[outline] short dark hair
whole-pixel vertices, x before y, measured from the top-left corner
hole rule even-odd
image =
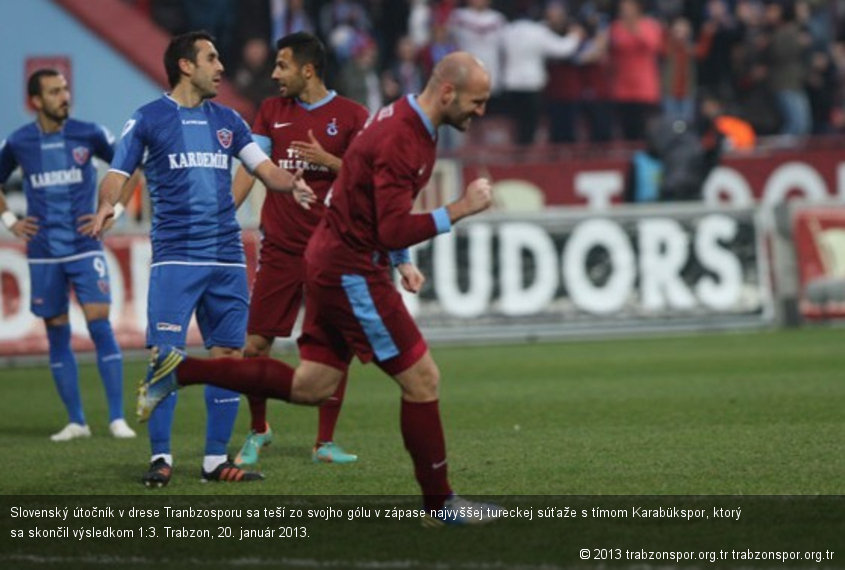
[[[59,71],[53,68],[40,68],[33,72],[28,78],[27,91],[30,97],[41,95],[42,88],[41,81],[42,77],[54,77],[62,75]]]
[[[164,54],[164,66],[166,71],[168,82],[171,88],[175,88],[181,78],[181,71],[179,67],[179,59],[187,59],[195,63],[198,51],[195,43],[200,40],[206,40],[210,42],[214,42],[214,38],[207,32],[203,31],[192,31],[173,37],[170,42]]]
[[[285,36],[279,39],[276,44],[277,51],[287,48],[292,50],[293,58],[299,66],[310,64],[314,67],[315,72],[318,77],[322,78],[326,62],[326,50],[321,40],[312,34],[305,32],[297,32]]]

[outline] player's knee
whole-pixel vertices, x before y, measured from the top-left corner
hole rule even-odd
[[[271,343],[265,337],[249,335],[243,353],[245,357],[269,356],[271,347]]]
[[[63,314],[54,317],[46,318],[44,320],[47,327],[56,327],[63,326],[69,323],[69,318],[68,314]]]
[[[295,371],[291,394],[291,400],[299,404],[312,405],[316,406],[321,404],[333,395],[343,374],[326,373],[320,369],[306,369],[301,366]]]
[[[417,401],[422,402],[436,400],[439,396],[439,392],[440,374],[439,369],[432,359],[428,359],[427,361],[418,363],[412,375],[402,385],[405,398],[411,401]]]

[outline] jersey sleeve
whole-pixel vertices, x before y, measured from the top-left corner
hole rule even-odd
[[[416,154],[407,139],[400,136],[393,136],[381,142],[374,163],[374,197],[376,208],[378,238],[381,244],[390,250],[400,250],[434,237],[440,232],[433,215],[429,213],[413,214],[414,186],[418,172],[419,166],[411,161]]]
[[[270,112],[270,98],[261,103],[252,126],[252,132],[256,135],[267,137],[271,137]]]
[[[233,150],[235,155],[239,154],[244,147],[253,142],[253,136],[247,124],[240,115],[234,112],[236,118],[235,119],[233,127]]]
[[[144,116],[138,110],[124,126],[122,132],[121,137],[116,147],[110,170],[116,171],[129,176],[141,163],[146,145],[145,124]]]
[[[115,139],[112,133],[105,127],[101,125],[94,125],[94,132],[92,138],[93,150],[93,154],[99,158],[109,163],[114,159],[114,151]]]
[[[11,147],[11,143],[7,140],[0,142],[0,184],[5,183],[8,178],[18,165],[17,159],[15,157]]]

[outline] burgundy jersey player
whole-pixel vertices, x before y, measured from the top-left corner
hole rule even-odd
[[[269,356],[274,338],[290,336],[302,303],[304,279],[304,250],[325,210],[324,201],[342,163],[341,158],[369,115],[364,107],[327,89],[322,79],[326,52],[319,39],[308,33],[295,33],[279,39],[273,77],[280,85],[280,96],[269,98],[262,103],[253,126],[253,137],[279,166],[293,172],[301,170],[304,178],[319,198],[306,210],[285,194],[267,192],[261,214],[262,239],[258,271],[251,295],[245,356]],[[312,454],[315,462],[350,463],[358,458],[332,442],[347,382],[344,377],[334,395],[320,407],[317,438]],[[272,434],[266,416],[266,398],[250,398],[251,430],[235,460],[238,465],[254,465],[258,460],[260,450],[272,440]],[[242,168],[235,178],[234,191],[237,205],[245,199],[255,180]]]

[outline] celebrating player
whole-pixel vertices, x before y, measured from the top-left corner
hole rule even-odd
[[[269,356],[274,338],[290,336],[303,299],[305,248],[325,210],[323,201],[342,164],[341,157],[367,118],[367,110],[362,106],[327,89],[322,78],[326,58],[324,45],[314,36],[303,31],[282,37],[277,43],[277,58],[272,77],[279,83],[281,96],[268,99],[262,103],[253,127],[253,138],[277,164],[291,171],[303,168],[305,180],[317,195],[318,200],[307,210],[300,207],[289,194],[271,193],[266,196],[261,213],[262,242],[257,273],[250,304],[245,356]],[[347,381],[345,375],[334,394],[320,406],[317,439],[312,455],[313,461],[348,463],[357,460],[357,456],[346,452],[332,441]],[[266,420],[266,398],[249,397],[251,431],[235,460],[237,465],[251,465],[257,462],[260,450],[272,440],[272,432]],[[254,179],[242,166],[235,177],[233,188],[236,207],[245,199],[253,185]]]
[[[122,409],[123,381],[122,355],[109,322],[110,295],[108,270],[101,243],[89,236],[94,215],[97,171],[92,162],[94,156],[108,162],[113,158],[113,137],[103,126],[69,118],[70,94],[65,76],[53,69],[41,69],[34,72],[28,79],[28,95],[37,115],[36,120],[15,131],[0,147],[0,215],[5,226],[16,236],[26,241],[31,283],[31,311],[45,322],[49,346],[50,369],[70,421],[63,429],[51,436],[52,441],[64,441],[92,435],[84,414],[79,390],[77,362],[71,348],[71,333],[68,314],[70,284],[81,304],[91,338],[95,344],[98,368],[105,389],[109,412],[109,430],[115,438],[133,438],[136,434],[125,422]],[[1,187],[19,164],[23,171],[23,186],[27,202],[27,216],[19,220],[7,207]],[[115,215],[123,211],[120,203]]]
[[[172,92],[138,109],[125,126],[110,170],[102,182],[95,231],[110,217],[117,193],[127,175],[148,155],[144,163],[154,212],[151,236],[153,251],[148,298],[147,345],[170,344],[184,347],[189,323],[194,310],[205,345],[212,357],[241,356],[245,336],[248,298],[244,251],[231,188],[230,160],[236,156],[272,190],[292,192],[305,204],[314,197],[298,172],[295,176],[275,166],[252,139],[247,125],[235,111],[210,101],[217,93],[223,69],[211,37],[203,32],[192,32],[173,38],[165,53],[164,62]],[[261,474],[247,472],[234,465],[225,453],[237,413],[239,394],[211,386],[205,392],[208,415],[205,454],[201,474],[205,481],[254,481],[262,478]],[[152,451],[151,466],[141,479],[146,486],[157,487],[166,485],[171,477],[170,437],[176,398],[171,398],[154,413],[149,430]]]
[[[406,248],[450,230],[454,222],[488,208],[492,199],[489,181],[480,178],[470,183],[460,199],[430,213],[412,214],[413,201],[430,177],[435,158],[438,125],[447,124],[464,131],[474,117],[483,115],[490,92],[490,78],[482,63],[466,52],[455,52],[439,62],[421,96],[408,96],[379,111],[353,142],[344,157],[344,166],[327,200],[329,206],[306,250],[306,302],[305,321],[299,342],[301,363],[295,370],[283,362],[265,358],[202,360],[189,358],[172,346],[158,346],[139,394],[138,409],[141,420],[176,387],[203,382],[252,394],[306,404],[320,403],[337,389],[355,353],[362,362],[373,361],[399,384],[401,391],[401,431],[406,449],[410,452],[431,524],[450,523],[475,524],[491,520],[485,508],[454,495],[447,478],[446,452],[438,405],[439,372],[423,338],[392,281],[387,265],[408,260]],[[398,264],[404,289],[418,292],[425,278],[412,263]],[[446,516],[444,507],[460,512],[460,516]]]

